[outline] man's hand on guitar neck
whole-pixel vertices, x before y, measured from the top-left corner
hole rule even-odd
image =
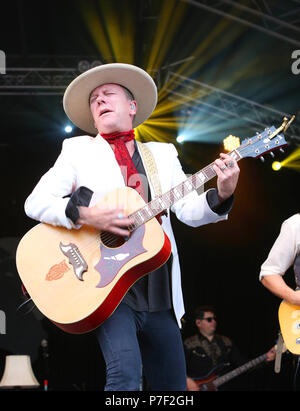
[[[107,231],[120,236],[128,237],[130,233],[127,227],[134,222],[133,219],[127,217],[122,209],[115,209],[107,207],[100,207],[96,205],[92,207],[78,207],[80,216],[77,222],[78,224],[90,226],[100,231]]]
[[[237,185],[240,170],[236,161],[232,157],[225,153],[221,153],[219,159],[215,160],[213,167],[217,175],[217,180],[218,194],[220,202],[223,202],[233,194]]]
[[[267,356],[266,361],[269,362],[274,360],[276,355],[276,349],[274,345],[266,354]]]
[[[187,391],[200,391],[199,385],[191,378],[189,377],[187,377]]]

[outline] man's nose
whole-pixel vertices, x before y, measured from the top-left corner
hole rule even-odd
[[[99,104],[104,103],[105,103],[106,99],[105,101],[105,96],[101,95],[98,95],[96,99],[96,100]]]

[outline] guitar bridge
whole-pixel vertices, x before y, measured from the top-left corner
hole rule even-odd
[[[86,262],[82,256],[78,248],[75,244],[71,243],[67,244],[69,245],[63,245],[61,241],[59,246],[63,254],[69,259],[69,263],[72,265],[74,273],[79,280],[83,281],[82,274],[87,271],[88,267],[88,266]]]

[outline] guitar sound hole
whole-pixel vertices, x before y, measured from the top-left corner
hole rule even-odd
[[[109,248],[117,248],[121,246],[125,243],[125,238],[114,234],[112,233],[103,231],[103,232],[100,233],[100,239],[103,244],[104,245]]]

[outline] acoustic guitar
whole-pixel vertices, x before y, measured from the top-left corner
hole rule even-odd
[[[212,163],[159,197],[146,204],[136,191],[127,187],[121,188],[108,194],[99,205],[105,204],[115,208],[122,204],[126,212],[135,221],[129,228],[131,234],[127,240],[107,232],[100,232],[85,226],[78,230],[73,230],[41,223],[35,226],[23,236],[18,246],[16,256],[17,269],[23,284],[36,306],[46,317],[63,330],[70,333],[83,333],[93,330],[109,317],[117,307],[128,290],[138,279],[161,266],[167,261],[171,253],[171,244],[156,217],[192,191],[198,189],[216,175]],[[246,157],[259,157],[287,144],[282,134],[292,121],[285,118],[282,124],[277,130],[273,126],[245,141],[237,148],[228,154],[237,161]]]

